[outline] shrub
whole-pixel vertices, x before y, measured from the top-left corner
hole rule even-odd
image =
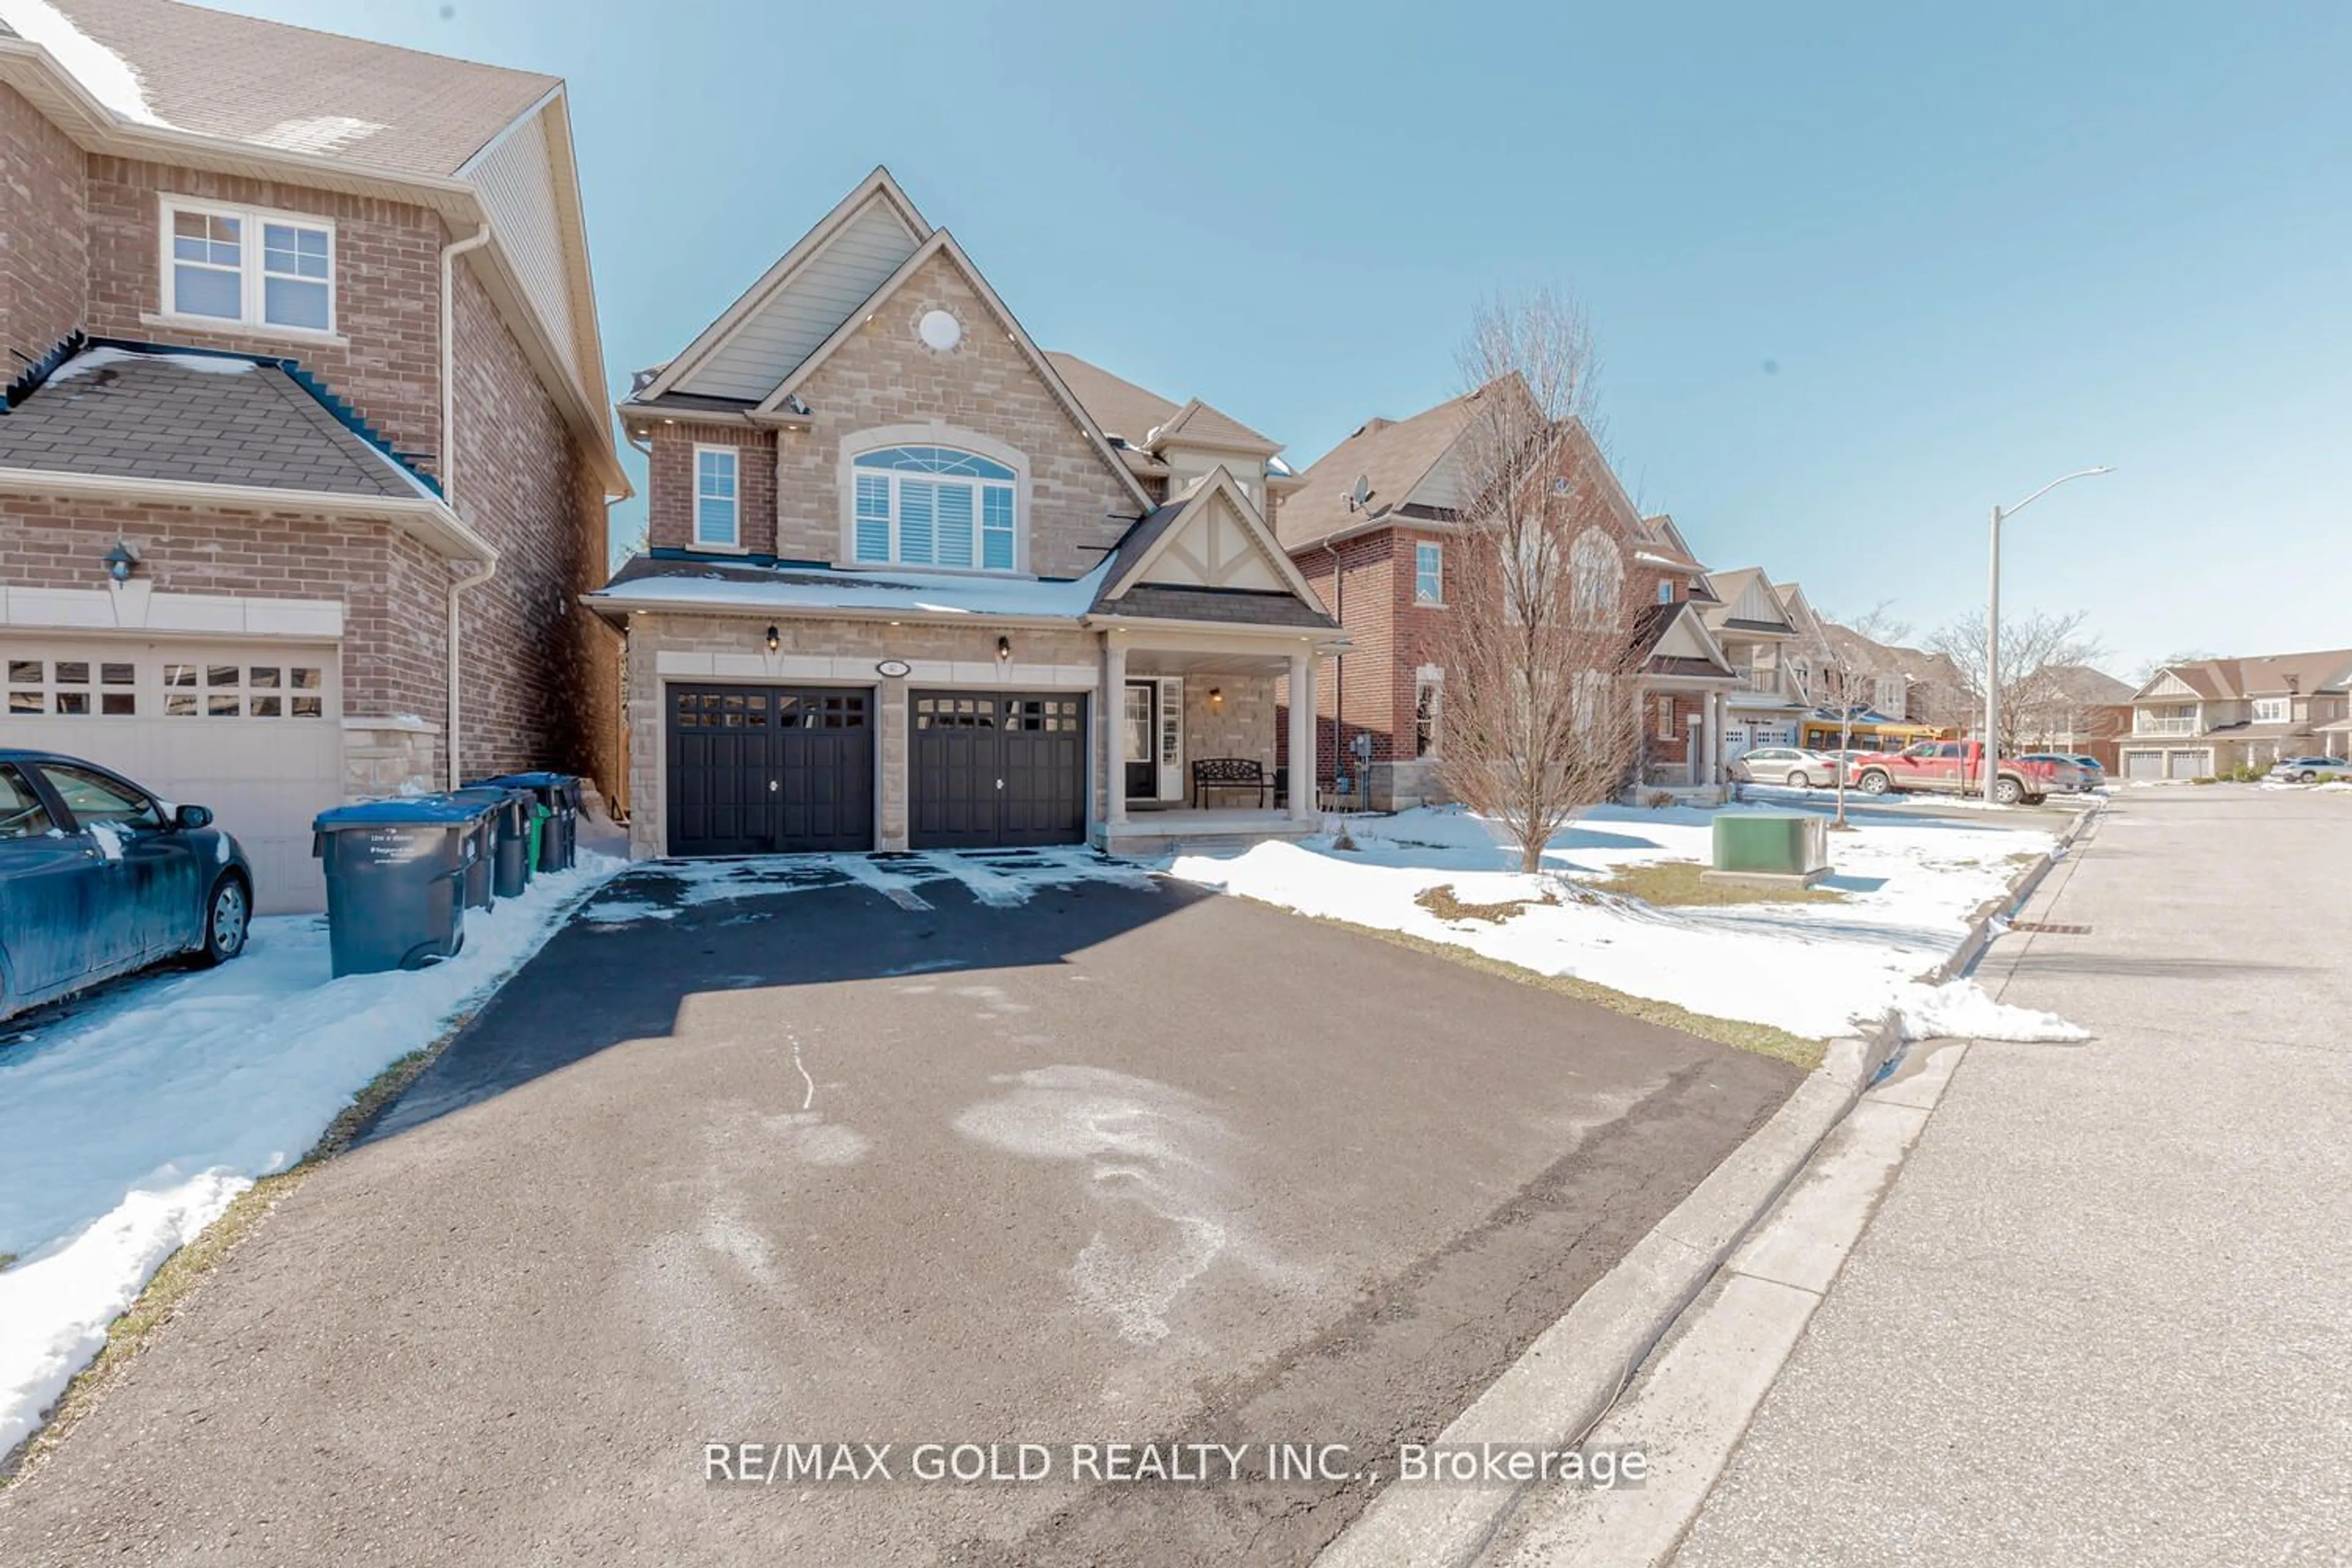
[[[1677,798],[1672,792],[1664,790],[1654,790],[1648,795],[1646,805],[1653,809],[1664,809],[1675,805]]]

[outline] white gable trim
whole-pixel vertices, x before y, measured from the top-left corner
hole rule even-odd
[[[1194,529],[1214,497],[1227,501],[1258,555],[1272,568],[1281,585],[1308,605],[1321,609],[1323,605],[1288,555],[1280,547],[1245,492],[1242,490],[1222,463],[1209,473],[1189,499],[1183,501],[1178,516],[1138,559],[1109,584],[1101,598],[1113,602],[1147,578],[1156,564],[1180,538]]]
[[[1666,629],[1651,650],[1651,657],[1678,657],[1705,658],[1716,664],[1728,675],[1734,672],[1723,647],[1709,632],[1691,601],[1680,602]],[[1670,647],[1669,643],[1678,643],[1677,647]]]
[[[746,291],[665,367],[653,382],[633,395],[636,401],[649,401],[673,390],[730,341],[871,205],[878,202],[903,224],[919,245],[935,233],[885,167],[877,167],[802,237]]]
[[[934,257],[943,257],[956,268],[1063,407],[1108,470],[1112,471],[1143,513],[1153,506],[1149,494],[1035,343],[946,229],[938,229],[869,298],[772,391],[754,412],[756,416],[782,416],[785,404],[883,305]]]

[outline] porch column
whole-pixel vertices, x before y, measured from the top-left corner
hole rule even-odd
[[[1726,694],[1719,689],[1712,689],[1707,694],[1706,728],[1707,765],[1706,784],[1719,786],[1724,781],[1724,732],[1727,706]]]
[[[1314,655],[1309,651],[1291,655],[1289,672],[1288,802],[1292,819],[1303,822],[1318,821],[1317,795],[1318,779],[1317,734],[1314,711],[1316,690]]]
[[[1097,705],[1106,737],[1103,751],[1106,761],[1106,822],[1111,826],[1126,823],[1124,694],[1126,676],[1126,651],[1118,641],[1107,641],[1105,655],[1105,689],[1102,700]]]

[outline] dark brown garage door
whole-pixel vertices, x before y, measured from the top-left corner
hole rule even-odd
[[[667,795],[669,853],[677,857],[869,849],[873,845],[874,693],[842,689],[671,686],[669,693]]]
[[[910,847],[986,847],[1083,842],[1086,826],[1085,699],[1074,695],[916,692],[911,699]]]

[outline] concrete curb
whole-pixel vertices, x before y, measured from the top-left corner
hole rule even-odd
[[[1601,1421],[1652,1352],[1903,1047],[1897,1015],[1890,1012],[1859,1036],[1831,1041],[1826,1058],[1764,1126],[1749,1136],[1487,1388],[1440,1436],[1439,1443],[1574,1446]],[[1517,1485],[1389,1487],[1316,1558],[1317,1568],[1385,1568],[1406,1562],[1427,1568],[1466,1568],[1488,1544],[1535,1483]],[[1994,937],[1995,917],[2021,909],[2052,868],[2104,807],[2093,805],[2059,835],[2057,844],[2022,874],[2007,895],[1977,911],[1958,949],[1926,978],[1937,984],[1968,972]]]

